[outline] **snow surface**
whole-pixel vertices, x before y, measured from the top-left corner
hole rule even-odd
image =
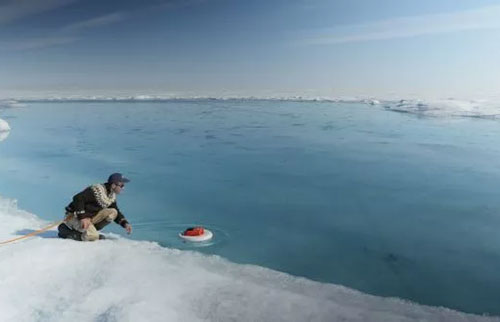
[[[449,116],[474,117],[483,118],[500,118],[500,102],[497,100],[460,100],[449,98],[451,99],[433,100],[401,100],[397,102],[385,102],[385,108],[395,111],[430,116],[444,117]]]
[[[165,248],[151,242],[121,239],[85,243],[57,239],[54,230],[37,237],[0,247],[0,321],[226,321],[398,321],[500,321],[500,318],[465,314],[447,309],[420,305],[397,299],[372,296],[337,285],[315,282],[257,266],[235,264],[217,256],[209,256],[194,252]],[[42,227],[48,224],[34,215],[19,209],[15,200],[0,197],[0,242]]]
[[[6,131],[10,131],[10,127],[7,121],[6,121],[2,119],[0,119],[0,132]]]
[[[6,139],[8,136],[10,132],[10,127],[8,123],[5,120],[1,119],[0,120],[0,142]]]

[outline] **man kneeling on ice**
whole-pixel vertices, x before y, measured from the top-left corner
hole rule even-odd
[[[117,195],[121,192],[125,184],[130,181],[120,173],[115,173],[109,176],[107,183],[91,185],[84,190],[73,197],[73,201],[66,207],[66,219],[58,228],[60,238],[67,238],[82,241],[94,241],[105,237],[97,232],[113,220],[119,224],[130,234],[132,230],[132,226],[128,222],[118,208],[116,200]]]

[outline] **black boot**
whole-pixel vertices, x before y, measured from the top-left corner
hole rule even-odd
[[[102,229],[110,223],[106,220],[102,220],[102,221],[95,224],[94,225],[95,227],[98,231]]]
[[[79,241],[82,241],[82,233],[75,230],[69,228],[65,223],[61,223],[58,227],[58,235],[60,238],[67,239],[71,239]]]
[[[95,228],[99,231],[101,230],[110,223],[106,220],[102,220],[101,222],[94,224]],[[99,234],[99,240],[103,240],[107,238],[102,234]]]

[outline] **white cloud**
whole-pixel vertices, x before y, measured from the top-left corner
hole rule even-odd
[[[93,18],[73,23],[63,27],[50,35],[40,37],[24,39],[19,39],[15,41],[0,42],[0,49],[5,50],[11,50],[15,51],[22,50],[28,50],[63,45],[77,41],[79,39],[78,34],[85,29],[95,28],[120,21],[125,18],[125,14],[118,12],[113,13]]]
[[[0,48],[4,50],[10,50],[14,51],[21,50],[26,50],[49,47],[66,44],[70,43],[76,40],[76,37],[53,37],[47,36],[49,37],[42,37],[26,39],[21,39],[16,41],[0,42]]]
[[[77,32],[85,29],[94,28],[114,23],[120,21],[124,19],[126,15],[120,12],[113,13],[97,17],[82,21],[71,24],[64,27],[59,31],[64,32]]]
[[[6,4],[0,4],[0,24],[5,24],[29,16],[52,10],[60,7],[65,6],[76,1],[77,0],[16,0],[10,2]]]
[[[0,42],[0,50],[25,50],[62,45],[77,41],[81,32],[87,29],[96,28],[118,22],[130,16],[132,12],[115,12],[84,20],[75,22],[59,28],[44,36],[34,38],[22,39]],[[4,23],[8,23],[21,18],[51,10],[79,0],[13,0],[13,2],[5,5],[0,5],[0,24]],[[155,6],[150,6],[142,10],[166,10],[184,6],[189,6],[202,3],[208,0],[184,0],[180,1],[167,1]]]
[[[499,5],[470,10],[450,13],[403,17],[369,23],[353,25],[345,25],[330,29],[317,32],[306,40],[306,44],[335,44],[400,38],[404,38],[425,35],[448,33],[469,30],[500,29],[500,5]]]

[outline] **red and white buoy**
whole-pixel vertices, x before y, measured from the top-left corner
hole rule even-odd
[[[207,229],[203,227],[199,226],[195,227],[192,227],[188,228],[183,232],[179,233],[179,237],[185,240],[193,242],[198,242],[207,241],[213,238],[213,233]]]

